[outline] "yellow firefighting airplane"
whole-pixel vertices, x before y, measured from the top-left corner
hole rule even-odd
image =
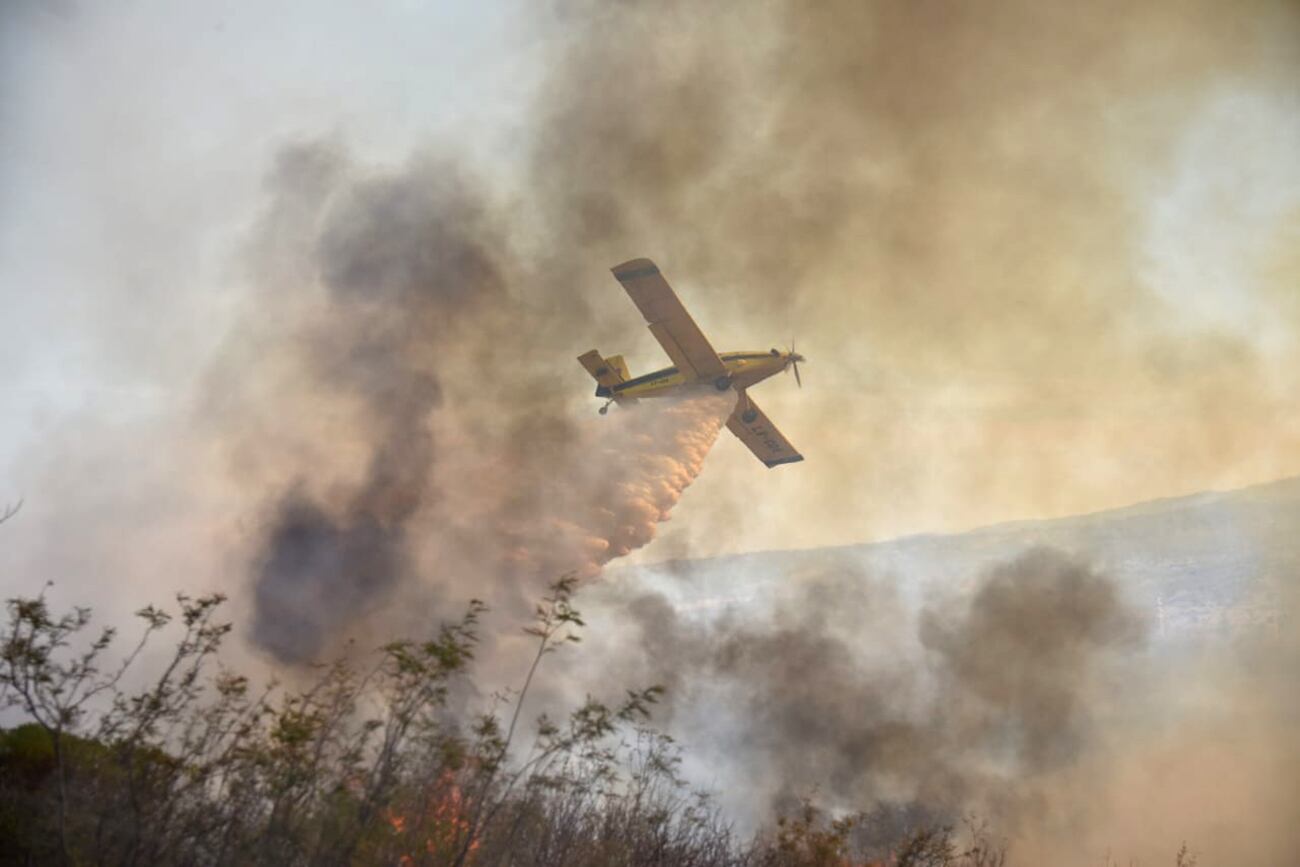
[[[792,349],[783,353],[774,348],[767,352],[729,352],[718,355],[653,262],[645,258],[628,261],[611,270],[648,322],[649,328],[675,366],[632,378],[622,356],[604,358],[594,349],[577,358],[598,383],[595,395],[609,399],[599,410],[604,415],[610,403],[633,404],[639,399],[675,395],[684,388],[710,384],[720,392],[733,388],[739,393],[738,403],[727,423],[730,430],[769,468],[804,460],[747,394],[749,386],[792,367],[799,386],[798,362],[805,360]]]

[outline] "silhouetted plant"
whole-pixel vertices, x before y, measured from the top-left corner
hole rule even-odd
[[[489,710],[463,732],[446,705],[452,680],[468,674],[485,605],[472,601],[462,619],[423,641],[395,641],[381,648],[369,669],[346,660],[318,668],[307,687],[288,691],[274,682],[255,692],[247,679],[215,664],[230,625],[216,620],[222,596],[178,597],[175,615],[150,606],[137,612],[144,624],[139,639],[117,666],[103,664],[116,635],[110,627],[92,635],[89,609],[52,613],[46,595],[11,599],[0,647],[0,696],[33,722],[4,733],[0,748],[0,827],[6,831],[2,854],[11,861],[120,864],[361,864],[572,863],[573,854],[596,846],[656,847],[661,853],[707,843],[706,834],[722,835],[710,863],[734,863],[737,854],[704,800],[684,796],[671,741],[638,726],[660,694],[659,687],[629,691],[615,704],[590,698],[560,722],[539,717],[528,749],[514,757],[523,706],[543,658],[578,639],[582,619],[571,603],[575,580],[569,575],[553,584],[527,631],[538,643],[525,683],[511,698],[507,723]],[[177,621],[184,630],[158,676],[137,692],[123,688],[124,678],[152,637]],[[517,851],[551,852],[522,862]]]

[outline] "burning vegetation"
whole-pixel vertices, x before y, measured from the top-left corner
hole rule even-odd
[[[862,809],[829,811],[807,796],[773,808],[772,819],[748,837],[738,836],[706,793],[690,789],[681,775],[682,755],[673,739],[649,727],[650,714],[665,693],[661,686],[627,690],[613,703],[590,697],[560,720],[541,713],[530,727],[523,725],[523,707],[550,655],[579,641],[583,618],[573,606],[574,576],[553,583],[524,632],[533,645],[521,688],[495,696],[475,714],[471,674],[488,609],[472,601],[462,618],[424,639],[390,642],[368,660],[357,652],[316,670],[297,688],[254,684],[220,665],[219,653],[232,627],[218,618],[222,597],[178,598],[178,617],[153,607],[143,609],[141,640],[121,662],[109,663],[112,628],[91,637],[88,609],[56,614],[45,596],[11,599],[0,645],[0,684],[6,704],[30,720],[0,735],[0,858],[7,863],[127,864],[584,865],[633,864],[763,867],[1004,867],[1009,853],[1005,837],[947,805],[877,798]],[[972,621],[997,608],[1008,580],[1032,566],[1063,571],[1040,554],[993,572],[989,590],[972,605]],[[139,680],[135,659],[155,636],[178,625],[180,638],[152,683]],[[1041,591],[1049,596],[1062,588],[1049,579]],[[1185,847],[1176,863],[1195,863]]]
[[[231,627],[216,620],[222,597],[179,598],[181,636],[157,680],[135,692],[122,685],[136,654],[111,667],[104,658],[114,633],[105,629],[81,655],[68,650],[90,624],[86,609],[57,616],[43,597],[10,600],[0,677],[7,706],[20,708],[31,721],[4,734],[2,858],[9,863],[294,864],[446,864],[519,863],[517,851],[538,851],[538,863],[572,863],[564,851],[580,851],[619,814],[662,844],[711,816],[678,800],[669,743],[640,727],[659,690],[631,691],[615,705],[590,699],[564,720],[538,719],[527,748],[520,749],[520,692],[507,722],[493,709],[471,718],[448,704],[451,690],[465,686],[485,607],[473,602],[463,617],[426,640],[390,642],[367,667],[345,660],[319,669],[305,688],[253,687],[247,679],[219,668],[216,655]],[[527,631],[536,641],[534,666],[559,645],[573,642],[580,619],[570,604],[573,578],[557,581]],[[173,616],[148,607],[140,646],[169,625]]]
[[[535,643],[529,674],[521,689],[471,718],[449,700],[467,682],[486,609],[479,602],[427,640],[390,642],[367,667],[345,660],[320,669],[303,689],[261,688],[219,666],[218,654],[231,626],[218,620],[222,597],[178,598],[180,637],[157,679],[135,690],[125,687],[140,649],[172,623],[173,615],[151,607],[138,612],[145,626],[138,646],[118,664],[108,662],[112,628],[87,641],[90,613],[84,608],[60,616],[42,596],[10,600],[0,655],[0,680],[7,706],[20,709],[31,721],[4,732],[0,752],[0,856],[8,863],[131,864],[603,865],[607,864],[776,865],[1001,865],[1002,852],[982,828],[971,828],[959,844],[950,827],[925,813],[885,808],[832,819],[807,802],[746,843],[735,836],[704,793],[689,790],[679,774],[680,756],[672,740],[645,725],[662,688],[630,689],[614,704],[590,698],[561,721],[541,715],[525,737],[520,710],[543,659],[578,640],[582,619],[571,603],[575,580],[556,581],[526,631]]]

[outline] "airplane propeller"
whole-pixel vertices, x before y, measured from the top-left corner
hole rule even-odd
[[[792,338],[788,354],[789,363],[786,370],[793,368],[793,370],[798,387],[802,388],[802,383],[798,367],[798,363],[805,360],[804,357],[795,352],[795,343]]]

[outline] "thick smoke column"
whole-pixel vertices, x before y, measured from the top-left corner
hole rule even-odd
[[[535,466],[500,455],[479,481],[502,471],[508,476],[501,496],[468,489],[421,491],[404,498],[389,497],[372,476],[352,494],[342,518],[332,518],[295,487],[278,503],[255,576],[254,640],[286,662],[312,659],[368,613],[387,602],[399,583],[410,596],[432,593],[438,582],[459,576],[437,573],[437,563],[453,563],[483,580],[477,593],[498,596],[493,602],[518,608],[542,589],[548,579],[571,572],[583,579],[595,577],[603,565],[648,543],[699,470],[736,398],[704,391],[573,430],[570,455],[581,459],[582,467],[549,462]],[[464,507],[456,528],[471,524],[483,529],[440,537],[438,529],[414,522],[418,502],[433,494],[450,497]],[[521,510],[516,501],[526,483],[548,493],[554,501]],[[412,563],[421,546],[428,548],[436,563],[424,578]],[[428,464],[411,464],[413,475]],[[395,502],[405,508],[383,510]]]
[[[232,344],[209,380],[220,444],[251,494],[261,499],[262,524],[252,535],[253,640],[283,661],[307,661],[368,630],[368,618],[383,616],[379,637],[425,628],[472,594],[515,615],[524,613],[549,580],[571,571],[589,579],[606,563],[647,543],[699,470],[736,398],[710,390],[574,423],[567,409],[569,385],[588,386],[573,358],[582,338],[544,339],[553,324],[585,321],[584,286],[563,287],[521,264],[510,248],[515,225],[470,178],[446,162],[420,160],[388,175],[367,175],[327,144],[293,148],[282,155],[269,182],[270,205],[254,234],[249,277],[263,302],[252,313],[244,342]],[[569,376],[557,383],[535,371],[564,362]],[[607,274],[593,267],[590,277],[612,284]]]
[[[280,463],[287,487],[275,500],[255,566],[253,638],[283,660],[314,657],[328,637],[379,602],[410,571],[409,524],[429,497],[427,478],[436,453],[428,418],[442,397],[435,368],[422,362],[424,347],[446,339],[457,319],[501,292],[501,280],[483,246],[475,203],[454,177],[430,167],[419,185],[405,185],[399,177],[344,181],[346,170],[339,155],[324,147],[306,147],[283,154],[271,183],[278,194],[261,228],[253,278],[282,302],[307,302],[312,308],[295,319],[276,314],[262,350],[276,352],[296,369],[296,381],[279,383],[302,398],[317,396],[347,405],[352,443],[311,442],[325,407],[315,400],[297,410],[299,418],[266,420],[273,430],[303,437],[303,445],[325,450],[310,467],[300,458]],[[356,477],[324,487],[307,481],[331,480],[337,455],[351,452],[358,463]],[[251,439],[237,443],[252,452],[258,445]],[[258,312],[285,311],[272,302]],[[253,437],[266,436],[266,428],[259,424]],[[233,409],[229,390],[222,410]]]

